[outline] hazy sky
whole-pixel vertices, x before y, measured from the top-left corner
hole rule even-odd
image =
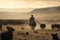
[[[56,6],[60,6],[60,0],[0,0],[0,8],[38,8],[49,7]]]

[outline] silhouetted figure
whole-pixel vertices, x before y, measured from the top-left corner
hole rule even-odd
[[[7,40],[12,40],[13,38],[13,31],[15,31],[13,28],[9,27],[7,27],[8,32],[7,30],[6,34]]]
[[[59,38],[57,34],[58,33],[54,34],[51,34],[53,39],[54,40],[59,40]]]
[[[35,19],[32,14],[31,17],[29,21],[29,25],[33,31],[34,29],[35,31],[36,24]]]
[[[35,19],[33,15],[31,15],[30,21],[34,21]]]
[[[7,40],[6,33],[7,32],[2,32],[1,36],[1,40]]]

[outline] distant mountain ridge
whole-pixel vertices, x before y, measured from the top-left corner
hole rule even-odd
[[[30,13],[60,13],[60,6],[56,7],[54,7],[42,8],[32,10]]]

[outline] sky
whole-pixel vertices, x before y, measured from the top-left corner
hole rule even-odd
[[[28,12],[36,8],[46,8],[46,7],[54,7],[54,6],[60,6],[60,0],[0,0],[0,11],[28,11]],[[21,8],[29,8],[29,9],[21,9]],[[13,10],[10,10],[13,9]],[[18,9],[16,10],[16,9]],[[14,10],[15,9],[15,10]],[[21,9],[21,10],[20,9]]]
[[[15,8],[40,8],[49,7],[56,6],[60,6],[60,0],[0,0],[0,8],[12,9]]]

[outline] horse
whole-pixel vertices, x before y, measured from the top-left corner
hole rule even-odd
[[[31,30],[35,30],[36,24],[36,22],[34,21],[29,21],[29,25],[31,29]]]

